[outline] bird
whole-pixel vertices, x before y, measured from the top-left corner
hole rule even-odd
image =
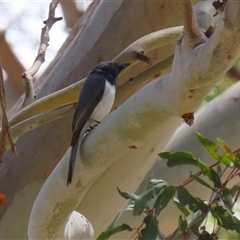
[[[114,102],[116,90],[116,80],[120,72],[125,68],[131,64],[127,63],[117,63],[109,61],[110,62],[103,62],[94,67],[90,72],[87,77],[80,93],[74,115],[73,116],[72,127],[71,152],[70,156],[68,172],[67,181],[67,185],[72,184],[73,173],[77,155],[78,147],[79,143],[81,143],[86,132],[88,132],[101,122],[104,117],[109,114]]]

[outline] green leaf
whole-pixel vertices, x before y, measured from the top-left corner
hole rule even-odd
[[[148,206],[149,201],[150,201],[157,195],[158,195],[161,190],[166,187],[167,183],[165,181],[161,180],[152,180],[148,185],[148,190],[142,194],[138,196],[134,194],[131,194],[127,192],[122,192],[118,187],[117,189],[120,195],[126,199],[129,199],[135,202],[133,210],[133,214],[134,216],[141,215],[145,208],[149,207]]]
[[[156,200],[154,204],[155,211],[155,215],[158,216],[163,209],[167,206],[169,202],[174,196],[176,191],[174,186],[170,185],[164,188],[164,189],[159,195]]]
[[[178,199],[174,198],[174,202],[177,207],[184,215],[184,216],[188,216],[190,213],[185,206],[184,206],[180,203]]]
[[[210,208],[210,210],[214,218],[218,220],[217,221],[218,225],[226,229],[227,230],[234,230],[239,233],[240,233],[240,220],[233,216],[225,209],[221,206],[213,205]]]
[[[133,214],[134,216],[141,215],[144,210],[144,209],[148,207],[148,202],[154,198],[154,190],[151,189],[147,191],[143,194],[139,196],[137,200],[136,200],[134,205]]]
[[[110,238],[111,236],[115,234],[126,230],[128,231],[132,231],[132,229],[129,225],[125,224],[120,225],[122,226],[118,226],[110,230],[102,232],[98,237],[97,240],[106,240]]]
[[[189,205],[190,208],[193,212],[196,208],[197,211],[197,209],[195,205],[196,200],[194,198],[187,190],[185,187],[179,186],[178,186],[177,190],[178,198],[179,202],[184,206]]]
[[[232,152],[231,148],[230,147],[225,141],[220,138],[217,138],[217,141],[221,147],[222,147],[228,152]]]
[[[222,153],[224,154],[220,157],[219,161],[228,167],[230,167],[232,163],[232,156],[231,156],[225,152],[226,153]]]
[[[193,154],[189,152],[186,152],[182,151],[180,152],[176,152],[171,154],[170,152],[165,152],[159,153],[159,157],[160,157],[164,159],[168,159],[167,164],[168,167],[172,167],[180,165],[191,165],[198,166],[198,160],[194,158]]]
[[[227,188],[224,188],[222,194],[223,195],[230,195],[231,197],[235,197],[234,196],[236,193],[237,192],[240,190],[240,186],[236,185],[234,185],[231,189]]]
[[[216,144],[212,141],[206,138],[201,134],[199,132],[195,132],[195,134],[198,139],[202,144],[203,146],[209,153],[213,158],[218,160],[220,159],[220,155],[217,152],[218,148],[217,144]]]
[[[156,217],[157,216],[146,216],[143,221],[145,224],[146,225],[145,228],[141,230],[141,235],[139,239],[140,240],[156,240],[156,239],[158,235],[158,221]]]
[[[190,174],[191,179],[192,178],[199,183],[204,186],[212,190],[213,191],[214,191],[216,190],[212,187],[210,185],[200,178],[196,176],[191,173]]]
[[[191,229],[193,233],[197,236],[201,236],[200,235],[199,229],[203,222],[206,218],[208,213],[208,211],[204,212],[204,213],[200,210],[194,213],[191,213],[191,215],[187,217],[188,223],[190,226],[191,224]]]
[[[219,177],[215,174],[216,172],[210,168],[203,162],[193,157],[192,153],[186,152],[176,152],[172,154],[169,152],[161,152],[163,153],[159,153],[159,156],[164,159],[168,159],[167,164],[168,167],[172,167],[180,165],[185,165],[185,164],[189,165],[193,165],[199,167],[202,172],[206,177],[207,175],[212,182],[213,180],[214,185],[219,188],[221,186],[221,182]]]
[[[220,177],[221,177],[223,172],[222,173],[222,169],[220,165],[217,165],[217,173],[219,176]]]
[[[221,181],[219,176],[213,169],[209,168],[206,164],[199,160],[198,165],[203,174],[203,175],[208,176],[209,180],[210,180],[214,183],[214,187],[220,188],[221,186]]]
[[[198,228],[202,223],[206,217],[207,213],[202,213],[200,210],[194,213],[190,213],[186,220],[189,226],[191,226],[190,230],[187,234],[188,236],[185,237],[188,239],[196,239],[196,236],[199,236],[199,233]],[[184,239],[183,233],[178,227],[168,239],[170,240],[183,239]],[[194,229],[195,227],[195,232],[191,231],[192,230]]]
[[[239,160],[238,157],[236,157],[234,153],[230,152],[225,152],[222,157],[225,159],[223,160],[230,162],[229,165],[229,167],[234,167],[234,165],[238,167],[240,166]]]
[[[234,186],[230,189],[228,188],[224,188],[221,195],[221,198],[227,210],[232,214],[233,214],[232,208],[233,206],[233,198],[237,191],[238,192],[240,189],[240,187],[236,185]]]
[[[182,216],[181,214],[178,220],[178,228],[184,233],[188,232],[188,224],[185,218],[183,221]]]
[[[189,205],[190,210],[194,212],[195,212],[200,209],[203,212],[205,212],[208,208],[206,204],[200,199],[198,198],[194,198],[187,190],[187,189],[182,186],[178,186],[177,192],[179,201],[183,206]]]
[[[159,191],[162,187],[167,185],[166,181],[158,179],[151,179],[148,184],[147,187],[147,189],[156,188],[156,194],[160,193],[159,192],[158,189]]]
[[[136,201],[138,198],[138,196],[134,194],[131,194],[127,192],[122,192],[117,186],[117,190],[120,195],[124,198],[128,200],[129,199],[133,201]]]
[[[149,207],[148,206],[149,201],[150,201],[157,195],[158,195],[161,190],[165,188],[167,183],[164,181],[158,181],[160,182],[155,184],[157,185],[154,185],[149,189],[141,195],[138,196],[138,199],[135,200],[135,206],[134,204],[133,214],[134,216],[141,215],[145,208]]]
[[[221,188],[222,184],[219,176],[216,171],[215,171],[212,169],[210,169],[211,175],[209,175],[209,179],[214,183],[214,187],[219,188]]]
[[[238,168],[240,165],[240,150],[238,149],[235,153],[236,160]]]
[[[210,168],[207,166],[208,165],[203,162],[199,160],[198,162],[198,166],[203,174],[203,175],[207,176],[205,175],[209,176],[210,174]]]
[[[197,238],[195,237],[200,235],[199,230],[198,230],[201,224],[202,224],[206,217],[208,212],[203,213],[201,210],[196,211],[198,212],[194,212],[190,213],[186,219],[187,222],[190,227],[191,225],[191,227],[188,232],[188,239],[195,239]],[[169,240],[177,239],[181,239],[183,238],[182,234],[183,234],[181,230],[180,231],[179,226],[170,237]]]

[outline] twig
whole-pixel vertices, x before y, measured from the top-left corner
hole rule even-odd
[[[25,98],[22,107],[24,107],[32,103],[35,96],[34,87],[33,85],[34,81],[33,77],[38,71],[45,60],[45,56],[46,50],[49,44],[48,43],[50,39],[49,34],[49,32],[54,23],[60,20],[62,20],[62,17],[55,18],[55,10],[59,2],[58,0],[52,0],[52,1],[49,6],[49,14],[48,19],[43,22],[45,26],[42,30],[39,49],[38,48],[38,53],[36,58],[33,64],[30,69],[26,71],[22,74],[22,78],[24,83],[25,94]]]
[[[3,157],[6,149],[6,139],[8,138],[9,141],[12,148],[12,150],[17,157],[17,151],[15,145],[13,141],[11,132],[7,116],[6,111],[6,102],[4,85],[2,68],[1,59],[0,61],[0,103],[2,111],[2,130],[0,138],[0,171],[2,166],[3,161]]]
[[[183,182],[180,186],[185,186],[191,182],[195,180],[193,179],[195,178],[191,177],[189,178]],[[220,162],[217,162],[215,163],[208,167],[211,168],[212,168],[218,165]],[[200,171],[195,174],[194,175],[194,176],[199,177],[202,173],[202,171]]]
[[[234,201],[232,205],[232,209],[233,207],[237,201],[238,199],[240,194],[240,190],[239,190],[236,195]]]
[[[122,86],[126,84],[127,83],[132,82],[130,83],[138,82],[143,83],[147,81],[149,81],[149,79],[154,79],[160,76],[161,76],[161,72],[166,69],[170,67],[171,66],[173,61],[174,55],[170,55],[170,56],[163,60],[157,63],[144,71],[140,73],[134,77],[129,79],[129,81],[121,85]],[[120,90],[119,88],[118,91]],[[128,86],[129,88],[129,85]]]
[[[192,1],[190,0],[179,0],[180,8],[183,14],[182,13],[184,25],[184,36],[186,39],[186,44],[190,47],[194,48],[198,45],[202,43],[206,42],[207,38],[203,32],[201,30],[198,25],[195,13],[192,5]]]
[[[131,67],[132,67],[137,63],[140,61],[145,61],[143,62],[150,63],[151,59],[145,54],[153,50],[161,47],[167,44],[174,43],[176,43],[177,39],[183,28],[182,29],[182,26],[179,27],[175,27],[154,32],[143,37],[134,42],[126,48],[118,55],[112,60],[115,62],[126,62],[131,63]],[[123,69],[122,74],[125,72]],[[126,70],[128,69],[130,68],[126,68]]]

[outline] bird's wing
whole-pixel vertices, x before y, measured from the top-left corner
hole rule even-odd
[[[88,76],[87,82],[88,83],[83,86],[74,115],[72,125],[72,129],[73,135],[71,143],[71,146],[73,146],[77,143],[80,133],[97,105],[101,99],[104,93],[105,85],[105,77],[93,74]]]
[[[73,134],[71,144],[72,148],[69,162],[69,166],[67,180],[67,185],[72,182],[72,178],[76,159],[78,147],[78,142],[80,137],[82,138],[84,134],[83,130],[86,123],[90,117],[95,108],[101,99],[103,95],[105,87],[105,79],[103,76],[95,75],[89,75],[87,79],[87,84],[84,84],[78,101],[77,107],[75,111],[72,124],[72,128]]]

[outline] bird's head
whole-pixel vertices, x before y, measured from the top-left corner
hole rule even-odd
[[[124,63],[106,62],[102,62],[92,69],[91,73],[98,73],[103,75],[107,77],[110,82],[111,80],[115,82],[116,78],[117,78],[119,73],[125,68],[131,64],[129,63]]]

